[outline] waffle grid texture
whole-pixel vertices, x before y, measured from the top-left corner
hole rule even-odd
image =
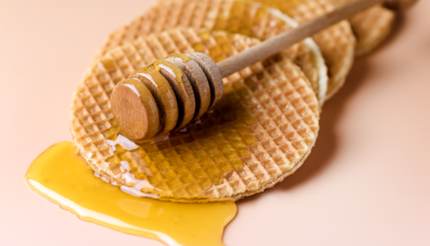
[[[113,49],[100,58],[80,85],[74,100],[72,132],[75,143],[100,178],[134,195],[154,197],[165,200],[188,202],[198,202],[228,200],[234,200],[260,192],[278,182],[296,170],[303,162],[315,142],[318,133],[319,109],[318,101],[307,79],[298,67],[291,62],[284,53],[263,63],[257,64],[231,76],[226,79],[226,94],[213,111],[189,127],[165,137],[148,142],[130,149],[116,141],[120,138],[117,125],[111,111],[109,97],[114,85],[132,74],[139,68],[167,55],[192,51],[206,52],[217,61],[256,44],[258,40],[239,35],[222,32],[197,32],[192,29],[173,29],[169,31],[141,38]]]
[[[374,50],[381,45],[383,41],[387,38],[391,31],[395,22],[396,17],[395,12],[380,5],[378,5],[367,10],[354,16],[349,20],[353,29],[355,35],[357,39],[356,52],[356,56],[362,56],[367,54]],[[349,2],[352,0],[330,0],[336,6],[340,6]]]
[[[198,30],[217,31],[217,30],[240,34],[263,41],[280,33],[289,30],[297,23],[291,18],[274,9],[268,8],[257,3],[247,1],[235,0],[165,0],[158,2],[142,15],[111,34],[106,41],[101,50],[102,55],[112,48],[139,37],[162,32],[176,27],[192,28]],[[318,47],[312,39],[307,40],[291,47],[287,52],[289,56],[295,63],[301,67],[303,71],[309,79],[320,100],[321,104],[325,101],[327,85],[321,86],[321,83],[326,84],[327,80],[326,64]]]
[[[343,21],[335,25],[322,31],[314,36],[314,38],[320,48],[328,66],[329,78],[329,83],[327,95],[327,99],[331,97],[342,87],[351,68],[354,60],[354,53],[356,42],[350,25],[348,21]],[[274,7],[280,10],[300,23],[303,23],[314,19],[322,15],[331,11],[336,7],[328,0],[247,0],[259,2],[268,6]]]

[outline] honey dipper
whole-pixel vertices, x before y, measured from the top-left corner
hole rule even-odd
[[[340,21],[348,18],[372,6],[383,3],[391,7],[403,10],[413,4],[416,0],[356,0],[320,17],[302,25],[295,29],[278,35],[216,64],[210,57],[202,53],[191,53],[184,55],[175,55],[155,62],[147,67],[139,69],[137,73],[116,85],[111,96],[111,103],[113,112],[119,124],[121,133],[133,140],[139,142],[183,127],[209,110],[223,95],[223,78],[265,59],[314,34]]]

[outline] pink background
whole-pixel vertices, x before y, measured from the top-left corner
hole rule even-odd
[[[263,195],[241,202],[238,218],[228,227],[224,241],[229,245],[430,245],[430,46],[430,1],[422,0],[399,26],[398,31],[385,46],[370,56],[357,62],[344,89],[325,106],[322,118],[320,138],[310,158],[297,174]],[[49,145],[61,140],[70,139],[69,129],[70,107],[73,91],[106,35],[115,28],[142,13],[151,1],[135,0],[119,1],[95,0],[56,1],[52,0],[24,1],[0,0],[0,103],[2,138],[0,145],[3,175],[0,181],[0,245],[125,245],[129,246],[156,245],[160,244],[143,238],[127,235],[81,221],[31,191],[24,182],[24,174],[31,160]]]

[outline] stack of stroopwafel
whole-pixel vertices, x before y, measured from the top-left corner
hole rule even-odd
[[[258,0],[264,4],[245,0],[161,0],[139,17],[111,34],[101,50],[90,70],[78,87],[73,103],[72,131],[74,142],[97,176],[132,195],[184,202],[197,202],[235,200],[260,192],[272,186],[294,172],[305,160],[311,151],[318,135],[320,111],[324,101],[335,94],[344,82],[354,59],[354,50],[364,50],[368,48],[356,48],[356,41],[349,23],[344,21],[300,43],[266,61],[247,68],[224,79],[226,94],[212,111],[185,128],[163,137],[136,144],[120,134],[117,120],[111,111],[110,96],[115,85],[133,75],[140,68],[147,66],[157,59],[174,54],[195,51],[208,53],[215,61],[220,61],[269,38],[333,9],[332,0],[303,1],[292,1]],[[369,31],[359,35],[358,44],[367,47],[373,46],[380,37]],[[354,32],[366,27],[365,21],[354,21]],[[369,41],[363,41],[360,35],[365,35]],[[366,19],[372,15],[366,12]]]

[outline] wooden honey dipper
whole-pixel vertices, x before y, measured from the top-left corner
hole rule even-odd
[[[155,62],[149,66],[138,70],[136,74],[116,85],[111,96],[111,103],[113,112],[119,123],[121,133],[135,141],[140,141],[184,127],[193,120],[201,116],[211,108],[223,95],[223,78],[265,59],[308,37],[313,35],[326,28],[375,5],[383,3],[390,7],[403,11],[417,0],[356,0],[337,9],[287,32],[280,34],[242,52],[226,59],[216,64],[208,55],[201,53],[194,53],[172,56]]]

